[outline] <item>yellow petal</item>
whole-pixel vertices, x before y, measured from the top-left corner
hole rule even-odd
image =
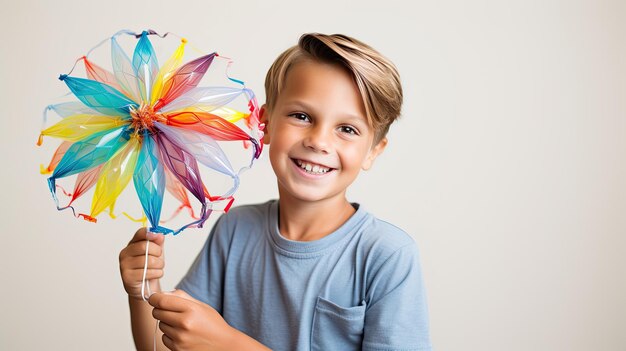
[[[150,105],[154,105],[154,104],[161,96],[163,90],[164,82],[168,80],[175,72],[177,68],[181,65],[184,53],[184,48],[187,42],[185,39],[181,39],[181,43],[177,49],[172,55],[164,64],[159,71],[157,75],[153,84],[150,102]]]
[[[40,138],[43,136],[51,136],[74,142],[81,140],[91,134],[118,127],[129,122],[119,117],[110,116],[94,115],[80,114],[78,115],[68,116],[57,123],[46,129],[41,132]]]
[[[248,114],[240,111],[225,107],[217,107],[209,105],[204,105],[199,104],[180,110],[174,112],[207,112],[218,116],[232,123],[234,123],[248,116]]]
[[[140,144],[137,138],[131,137],[125,147],[118,152],[104,165],[96,185],[96,189],[93,197],[90,216],[94,218],[108,207],[111,207],[111,213],[113,208],[110,206],[114,205],[115,201],[130,181],[133,175],[140,149]]]

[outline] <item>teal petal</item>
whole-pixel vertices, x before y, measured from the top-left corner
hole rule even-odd
[[[77,98],[87,106],[106,115],[115,116],[129,117],[130,110],[138,106],[135,102],[126,97],[125,95],[109,85],[92,80],[63,75],[59,78],[64,81]]]
[[[80,141],[74,143],[66,152],[54,171],[50,178],[55,179],[61,178],[73,175],[100,165],[109,160],[122,146],[126,144],[130,137],[127,126],[123,126],[113,130],[102,131]]]
[[[156,55],[152,45],[148,37],[148,33],[144,31],[135,48],[132,61],[132,65],[136,76],[141,99],[144,103],[150,103],[151,89],[154,81],[159,71],[159,67]]]
[[[158,157],[158,150],[156,144],[148,132],[144,132],[141,149],[133,177],[134,185],[145,214],[152,226],[149,230],[152,232],[163,232],[164,228],[159,226],[166,180],[163,166]]]

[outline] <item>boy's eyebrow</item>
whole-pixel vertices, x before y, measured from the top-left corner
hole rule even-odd
[[[300,107],[304,109],[312,110],[314,109],[313,106],[303,101],[299,100],[290,100],[292,101],[288,101],[284,104],[290,107]]]
[[[285,105],[291,108],[295,107],[304,109],[305,110],[311,110],[315,111],[315,108],[311,105],[303,101],[299,100],[291,100],[293,101],[289,101],[285,102]],[[357,114],[345,113],[343,114],[342,114],[346,119],[350,120],[354,120],[355,122],[359,122],[366,123],[366,119]]]

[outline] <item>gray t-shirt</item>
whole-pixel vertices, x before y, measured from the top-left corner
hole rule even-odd
[[[263,204],[243,206],[232,209],[218,220],[201,252],[178,287],[216,309],[230,325],[275,350],[431,350],[426,299],[417,247],[413,239],[402,230],[369,214],[355,203],[357,211],[336,231],[316,241],[303,242],[287,240],[278,231],[278,201],[274,200]]]

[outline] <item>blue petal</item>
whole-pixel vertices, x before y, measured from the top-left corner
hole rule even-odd
[[[163,230],[172,231],[159,225],[165,187],[165,175],[163,166],[157,157],[158,151],[156,144],[148,133],[144,131],[142,146],[133,177],[134,185],[136,190],[145,214],[152,226],[149,230],[152,232],[162,232]]]
[[[156,55],[152,45],[147,35],[148,34],[145,30],[141,36],[133,54],[132,65],[137,78],[140,95],[143,102],[148,103],[150,102],[151,90],[153,83],[159,71],[159,67]]]
[[[83,102],[87,106],[106,115],[115,116],[128,116],[131,109],[139,106],[116,89],[106,84],[87,79],[65,76],[60,77],[67,85],[77,98]]]

